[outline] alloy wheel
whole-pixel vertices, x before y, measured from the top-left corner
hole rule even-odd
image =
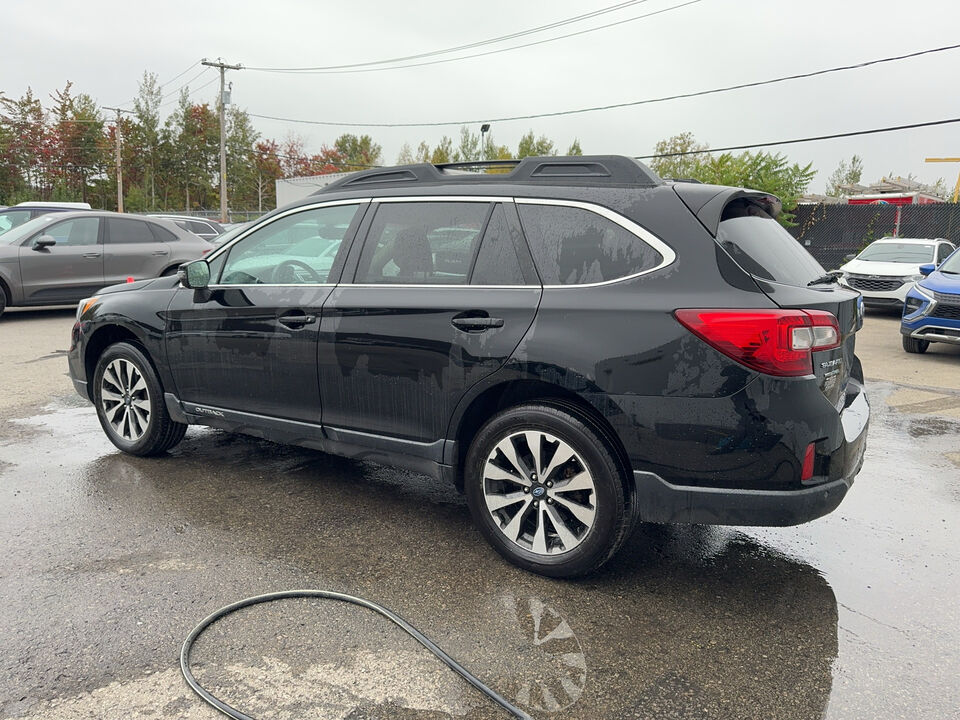
[[[513,543],[531,552],[542,555],[557,555],[568,552],[578,546],[593,527],[596,516],[596,488],[593,477],[584,461],[568,443],[549,433],[537,430],[527,430],[512,433],[499,441],[488,456],[482,472],[483,494],[486,506],[502,533]]]
[[[141,372],[133,362],[119,357],[108,364],[103,373],[100,386],[101,406],[106,420],[117,435],[126,441],[135,442],[143,436],[148,426],[151,415],[151,401],[146,382]]]

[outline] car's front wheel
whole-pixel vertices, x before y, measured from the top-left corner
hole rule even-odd
[[[927,350],[930,344],[930,341],[916,339],[906,335],[902,335],[902,345],[904,350],[908,353],[922,354]]]
[[[606,441],[588,423],[563,409],[540,404],[520,406],[500,413],[483,426],[472,443],[465,464],[465,491],[473,519],[492,546],[510,561],[527,570],[554,577],[578,576],[595,571],[615,554],[626,539],[631,524],[622,467]]]
[[[188,425],[176,422],[169,416],[164,402],[162,387],[154,369],[142,349],[130,343],[122,342],[109,346],[99,358],[94,376],[94,400],[101,426],[111,441],[121,450],[133,455],[146,456],[159,454],[173,447],[183,439]]]

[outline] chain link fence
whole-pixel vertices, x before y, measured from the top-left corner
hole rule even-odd
[[[955,244],[960,244],[960,204],[938,203],[927,205],[913,205],[897,206],[885,204],[855,205],[799,205],[795,211],[794,227],[787,229],[820,263],[827,270],[834,270],[844,263],[847,255],[857,253],[874,240],[887,236],[948,239]]]

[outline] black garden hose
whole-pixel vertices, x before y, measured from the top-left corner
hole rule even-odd
[[[317,598],[335,600],[362,606],[377,613],[391,621],[402,629],[468,682],[514,717],[523,720],[533,720],[529,715],[485,684],[409,623],[389,609],[366,599],[332,591],[307,589],[276,592],[249,597],[219,609],[200,622],[189,634],[183,643],[180,659],[181,671],[189,687],[206,702],[225,715],[236,720],[256,720],[252,717],[234,708],[216,697],[197,682],[190,669],[190,655],[195,640],[214,622],[244,607],[278,600],[296,598]]]

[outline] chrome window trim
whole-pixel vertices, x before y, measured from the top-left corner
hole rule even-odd
[[[219,247],[203,258],[208,264],[230,248],[253,232],[278,220],[298,213],[321,208],[356,204],[357,206],[371,203],[371,198],[355,198],[346,200],[324,201],[294,207],[273,216],[265,223],[255,223],[223,246]],[[271,287],[335,287],[337,283],[309,283],[287,284],[264,284],[212,284],[207,287],[213,289],[224,289],[246,287],[266,288]]]
[[[368,197],[322,202],[294,207],[270,218],[270,223],[293,214],[309,210],[332,206],[413,202],[449,202],[506,203],[568,207],[580,209],[595,213],[617,224],[649,245],[661,255],[662,262],[651,268],[615,279],[593,283],[526,285],[419,284],[393,283],[360,283],[346,282],[334,283],[210,285],[209,288],[276,287],[311,287],[412,288],[420,289],[429,288],[449,289],[458,288],[483,289],[548,289],[553,290],[597,287],[621,283],[669,267],[676,259],[676,254],[672,248],[647,229],[613,210],[594,203],[572,200],[508,196],[423,195],[379,198]],[[254,231],[266,225],[255,224],[225,245],[213,251],[205,260],[210,262]]]

